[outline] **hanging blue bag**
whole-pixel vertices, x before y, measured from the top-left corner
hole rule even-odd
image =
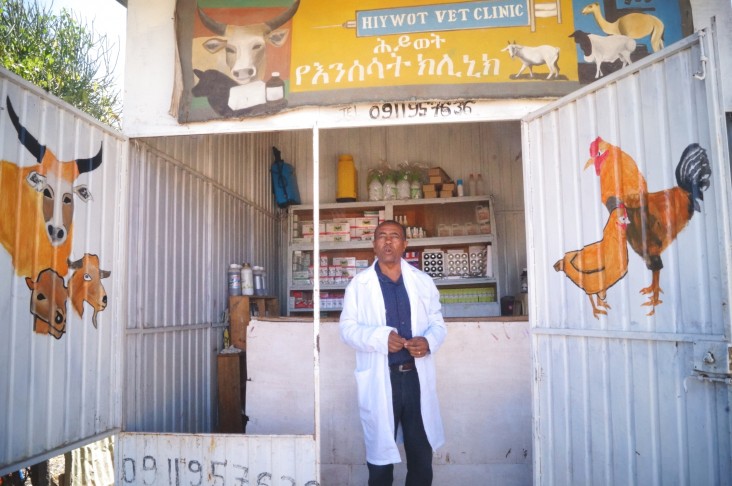
[[[284,162],[281,157],[281,153],[276,147],[272,147],[274,158],[271,168],[272,184],[272,188],[276,203],[281,208],[285,208],[290,205],[300,205],[301,201],[294,169],[291,164]]]

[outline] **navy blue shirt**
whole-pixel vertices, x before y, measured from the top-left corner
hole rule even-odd
[[[383,274],[377,262],[375,268],[379,280],[386,311],[386,324],[391,327],[396,328],[399,335],[407,340],[412,338],[411,325],[411,311],[409,299],[403,279],[401,275],[395,283],[388,277]],[[404,348],[395,353],[388,353],[389,366],[402,364],[414,361],[408,350]]]

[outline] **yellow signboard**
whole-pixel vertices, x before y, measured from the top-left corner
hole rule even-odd
[[[297,106],[373,102],[437,101],[560,96],[631,64],[692,32],[692,26],[683,24],[681,13],[689,7],[689,0],[441,0],[337,0],[178,0],[176,11],[178,47],[182,74],[179,120],[183,122],[222,118],[266,115]]]
[[[559,0],[539,9],[542,17],[536,17],[536,7],[527,0],[428,3],[415,1],[390,2],[391,8],[383,9],[383,0],[338,1],[336,8],[315,3],[303,4],[293,22],[293,38],[290,89],[292,93],[350,88],[445,84],[479,84],[527,79],[578,80],[575,41],[568,36],[573,32],[572,0]],[[515,78],[523,63],[519,55],[530,57],[531,72],[527,67]],[[523,47],[523,52],[516,48],[512,58],[510,44]]]

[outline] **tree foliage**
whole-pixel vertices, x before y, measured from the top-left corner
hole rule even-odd
[[[98,33],[75,17],[65,8],[58,14],[52,13],[52,6],[42,8],[33,0],[0,0],[0,65],[64,100],[108,125],[120,128],[121,103],[119,90],[114,82],[113,71],[116,64],[119,48],[115,51],[107,36]]]

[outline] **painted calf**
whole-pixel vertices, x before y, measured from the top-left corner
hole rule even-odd
[[[66,305],[69,294],[62,277],[52,269],[48,268],[40,272],[36,280],[26,277],[26,283],[31,290],[30,311],[34,318],[33,330],[39,334],[49,334],[59,340],[66,331],[66,324],[67,320]]]
[[[94,313],[92,318],[92,322],[95,328],[97,327],[97,314],[105,309],[107,305],[107,294],[101,280],[110,276],[111,271],[100,270],[98,256],[91,254],[84,254],[81,259],[74,261],[69,261],[69,267],[73,272],[69,279],[68,293],[74,310],[81,318],[83,315],[85,301],[89,303],[93,309]]]
[[[102,161],[102,147],[94,157],[65,162],[59,161],[53,153],[35,139],[22,125],[8,97],[7,102],[7,111],[21,143],[36,159],[38,166],[22,167],[8,161],[0,160],[0,243],[10,255],[17,275],[34,278],[42,269],[51,268],[61,275],[68,273],[68,258],[71,251],[73,228],[74,194],[85,202],[92,198],[86,184],[74,185],[80,174],[92,171],[99,167]]]

